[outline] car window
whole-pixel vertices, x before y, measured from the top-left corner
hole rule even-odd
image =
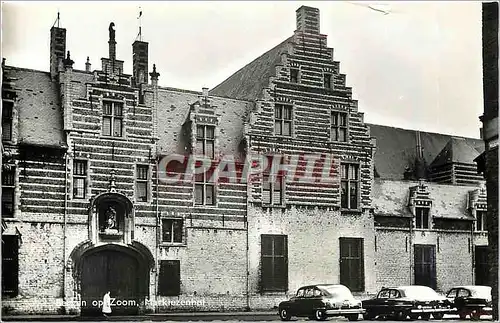
[[[318,289],[315,288],[313,292],[313,296],[318,297],[318,296],[322,296],[322,292]]]
[[[470,292],[466,289],[463,289],[463,288],[459,290],[458,293],[458,297],[466,297],[470,296]]]
[[[447,293],[446,297],[451,298],[455,298],[457,294],[457,289],[452,289]]]
[[[297,292],[296,298],[297,297],[304,297],[305,291],[304,289],[299,289]]]
[[[399,298],[400,296],[400,294],[398,290],[390,290],[389,297],[390,298]]]
[[[379,298],[389,298],[390,292],[390,290],[386,289],[387,290],[383,290],[379,292],[378,297]]]
[[[313,293],[314,289],[312,288],[308,288],[305,293],[305,297],[313,297],[314,291]]]

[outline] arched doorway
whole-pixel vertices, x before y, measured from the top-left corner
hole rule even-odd
[[[112,310],[114,315],[130,315],[138,313],[140,303],[148,293],[149,277],[149,268],[148,263],[141,254],[133,249],[118,245],[109,244],[91,249],[83,254],[80,261],[80,284],[81,306],[81,314],[87,316],[92,315],[101,315],[102,312],[100,306],[104,294],[109,290],[112,300]]]

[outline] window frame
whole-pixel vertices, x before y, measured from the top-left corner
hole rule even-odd
[[[12,100],[8,100],[4,99],[2,101],[2,141],[9,142],[13,141],[13,126],[14,104]],[[8,124],[8,138],[4,137],[6,133],[5,130],[6,129],[5,125]],[[10,113],[5,113],[7,111]]]
[[[323,88],[327,89],[328,90],[333,90],[333,74],[328,72],[324,72],[323,75]],[[329,80],[327,84],[327,82],[327,78],[329,78]],[[326,85],[328,84],[328,86]]]
[[[275,136],[279,136],[289,138],[293,137],[294,131],[294,108],[292,104],[275,103],[273,113],[274,111],[274,126],[273,131]],[[288,124],[290,129],[289,134],[284,134],[285,124]],[[289,110],[289,118],[286,118],[286,113],[284,112]],[[277,129],[277,124],[279,124],[280,130],[278,133]],[[276,112],[279,111],[279,113]]]
[[[341,163],[340,168],[340,188],[341,210],[352,211],[352,210],[357,211],[361,209],[360,192],[361,180],[360,176],[361,168],[359,163],[346,161]],[[356,207],[352,207],[351,188],[352,184],[356,184],[356,202],[355,200]],[[343,202],[344,201],[343,194],[343,184],[347,182],[347,199],[346,197],[347,203],[346,207]],[[356,178],[350,178],[351,173],[350,168],[355,166],[355,170]],[[347,178],[343,178],[343,166],[347,166]]]
[[[262,292],[285,292],[288,290],[289,278],[288,269],[289,271],[288,260],[288,235],[283,235],[261,234],[260,275],[260,286]],[[268,279],[264,279],[265,274],[263,262],[267,258],[271,259],[272,268],[271,279],[270,277],[271,283],[267,283]],[[269,238],[272,245],[271,254],[264,254],[264,240]],[[277,254],[275,251],[276,239],[282,239],[282,254]],[[282,259],[284,273],[280,274],[275,272],[278,270],[276,269],[277,261],[279,261],[275,259]],[[277,277],[282,277],[282,281],[276,281]]]
[[[285,175],[281,174],[274,174],[274,181],[269,181],[269,189],[265,189],[266,177],[267,179],[271,178],[271,174],[268,172],[264,172],[262,175],[261,191],[261,195],[262,205],[265,207],[285,207]],[[276,203],[274,197],[274,192],[279,192],[280,199],[279,203]],[[264,200],[264,192],[269,190],[269,202]],[[278,181],[279,183],[280,189],[276,189],[276,188]]]
[[[331,127],[330,128],[330,140],[333,142],[347,143],[348,141],[348,113],[343,111],[336,111],[332,110],[330,116]],[[344,140],[340,140],[340,136],[341,130],[344,130]],[[341,124],[342,116],[346,117],[345,118],[345,124]]]
[[[7,218],[13,218],[15,214],[15,203],[16,197],[15,199],[16,177],[16,166],[11,166],[10,170],[2,169],[2,180],[1,184],[2,188],[2,194],[1,205],[2,217]],[[11,204],[12,213],[10,214],[4,212],[4,208],[5,204]],[[11,191],[11,200],[7,201],[4,201],[4,196],[9,196],[3,192]],[[11,181],[6,181],[7,175],[11,175]]]
[[[431,229],[431,223],[430,208],[428,207],[417,206],[416,208],[415,206],[415,229],[427,230]],[[420,213],[424,211],[425,209],[425,213]],[[419,223],[420,221],[421,225],[419,227]],[[419,218],[421,218],[420,220],[419,222]]]
[[[289,82],[295,84],[300,84],[300,79],[301,73],[300,68],[296,67],[290,67],[290,77]]]
[[[161,218],[161,244],[166,245],[177,245],[184,244],[185,240],[185,226],[184,219],[180,218]],[[176,241],[176,237],[174,221],[180,223],[180,240]],[[171,241],[165,240],[166,233],[166,230],[167,229],[170,231]],[[169,222],[170,220],[170,225],[165,225]],[[168,226],[168,228],[165,227]]]
[[[146,164],[136,164],[135,171],[135,198],[136,202],[141,203],[148,203],[150,200],[150,165]],[[145,200],[140,199],[139,192],[139,184],[144,184],[146,193],[145,194]],[[140,178],[140,169],[144,169],[145,167],[145,170],[146,178]]]
[[[487,211],[485,210],[476,210],[474,225],[474,232],[487,232],[487,222],[486,224],[487,216]],[[478,224],[480,223],[481,225]],[[480,229],[479,227],[480,225]]]
[[[200,142],[202,147],[201,151],[202,155],[206,156],[214,160],[215,156],[215,150],[216,152],[215,145],[215,133],[216,127],[215,125],[203,124],[197,124],[196,127],[196,138],[195,149],[197,154],[199,153],[199,149],[198,145]],[[211,155],[207,153],[208,147],[207,143],[208,143],[211,142],[212,144],[212,148]],[[211,137],[208,136],[208,129],[214,130],[213,131],[213,136]],[[203,135],[199,136],[199,129],[203,129]]]
[[[210,181],[214,175],[215,169],[211,168],[208,173],[207,171],[200,174],[194,174],[194,187],[193,196],[194,200],[193,202],[195,207],[201,206],[204,207],[217,207],[216,190],[216,184],[214,181]],[[208,194],[207,193],[210,188],[212,192],[212,204],[207,203],[207,198]],[[201,187],[202,197],[201,195],[202,202],[198,204],[198,187]]]
[[[80,199],[78,200],[86,199],[88,195],[87,192],[89,185],[88,177],[89,163],[87,159],[73,159],[72,184],[72,199]],[[75,193],[76,183],[77,183],[76,179],[83,179],[84,183],[83,190],[83,196],[77,196]],[[85,173],[83,174],[76,174],[77,168],[77,163],[84,163],[84,167],[83,168]]]
[[[125,110],[126,104],[122,101],[111,100],[107,99],[103,99],[102,104],[102,135],[106,137],[117,138],[125,138],[124,124],[125,126],[124,118],[125,120]],[[105,133],[105,120],[109,118],[110,122],[109,128],[110,132],[109,134]],[[120,135],[116,135],[115,128],[116,121],[120,121]],[[117,105],[121,107],[121,114],[117,115],[116,110]],[[110,104],[111,108],[109,114],[106,109],[106,104]]]

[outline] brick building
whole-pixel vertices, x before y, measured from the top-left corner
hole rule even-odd
[[[293,35],[249,64],[210,91],[196,92],[159,86],[155,64],[149,72],[148,42],[133,42],[133,74],[125,74],[122,60],[117,59],[114,23],[109,26],[109,54],[94,71],[88,58],[85,70],[76,70],[66,47],[66,30],[55,26],[50,31],[50,73],[3,65],[2,162],[3,271],[3,313],[96,312],[94,304],[108,290],[120,300],[135,300],[140,306],[117,306],[115,312],[190,310],[224,310],[272,308],[302,285],[317,282],[344,283],[361,298],[390,283],[421,283],[443,290],[455,284],[482,282],[485,270],[483,258],[488,235],[484,232],[485,193],[482,179],[474,170],[473,159],[482,152],[478,140],[366,124],[332,52],[319,28],[319,9],[302,6],[296,11],[297,27]],[[248,181],[234,180],[211,182],[208,173],[171,182],[162,180],[164,158],[173,154],[185,155],[202,154],[217,162],[229,155],[236,161],[236,176],[240,178],[248,155],[279,156],[278,161],[297,166],[295,176],[314,178],[323,171],[310,165],[306,155],[320,156],[332,181],[320,184],[294,180],[286,171],[275,177],[269,169]],[[183,308],[165,306],[159,301],[180,299],[197,302]],[[169,168],[169,174],[177,174],[182,167]]]

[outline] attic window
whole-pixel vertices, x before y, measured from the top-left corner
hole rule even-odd
[[[332,89],[332,74],[328,73],[325,73],[324,76],[324,88],[328,89]]]
[[[299,69],[295,68],[291,68],[290,71],[290,82],[293,83],[299,83]]]

